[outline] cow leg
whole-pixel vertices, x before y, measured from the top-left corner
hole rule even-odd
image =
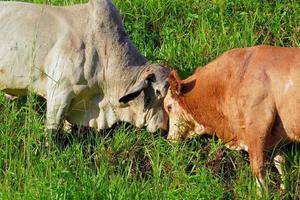
[[[284,156],[280,154],[277,154],[273,159],[273,161],[277,170],[280,175],[281,179],[280,189],[283,191],[285,190],[284,179],[283,169],[282,169],[284,166],[286,161]]]
[[[244,101],[244,106],[241,111],[244,113],[245,127],[242,136],[245,142],[248,147],[249,158],[252,172],[256,179],[257,185],[257,190],[258,194],[262,195],[262,192],[267,192],[267,188],[265,182],[265,163],[267,147],[267,140],[271,133],[272,128],[274,124],[276,117],[276,109],[273,97],[269,95],[268,84],[266,84],[268,77],[263,73],[257,73],[255,80],[251,75],[250,81],[251,79],[250,87],[245,88],[248,99]]]
[[[266,156],[265,154],[267,150],[266,146],[268,137],[271,132],[272,127],[275,121],[274,109],[268,107],[263,104],[262,106],[258,106],[253,112],[249,114],[247,121],[248,122],[245,131],[245,141],[248,146],[248,150],[251,168],[254,176],[255,176],[258,188],[258,194],[262,194],[262,192],[267,192],[267,188],[265,184],[265,162]]]

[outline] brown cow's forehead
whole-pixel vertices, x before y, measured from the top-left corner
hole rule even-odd
[[[172,103],[175,101],[172,97],[170,89],[170,87],[167,92],[167,94],[164,100],[164,107],[166,110],[166,107],[170,105],[173,106]]]
[[[164,108],[169,115],[170,118],[180,118],[180,117],[183,113],[183,109],[179,104],[176,99],[177,98],[174,98],[172,94],[170,89],[168,89],[168,92],[164,100]]]

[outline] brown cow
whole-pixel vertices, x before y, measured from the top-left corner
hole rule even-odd
[[[286,140],[300,141],[300,91],[300,48],[289,48],[266,46],[254,46],[256,47],[236,49],[229,51],[205,66],[197,69],[196,73],[185,80],[180,80],[175,70],[170,74],[169,79],[170,88],[164,102],[164,106],[170,117],[169,124],[169,132],[168,139],[173,140],[190,137],[206,133],[211,134],[216,134],[217,137],[225,142],[226,146],[231,149],[248,151],[252,170],[259,185],[266,189],[264,183],[264,174],[265,152],[272,149],[280,143]],[[284,162],[283,158],[276,155],[275,159],[279,173],[281,173],[280,165]]]

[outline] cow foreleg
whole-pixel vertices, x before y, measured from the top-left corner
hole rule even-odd
[[[267,187],[265,183],[265,162],[266,156],[265,154],[267,150],[266,145],[274,123],[275,122],[276,112],[275,106],[272,99],[266,90],[261,82],[254,82],[253,84],[257,86],[256,91],[258,93],[251,98],[247,100],[247,106],[245,106],[244,110],[247,115],[245,115],[245,131],[243,137],[248,147],[249,158],[252,171],[256,179],[257,185],[257,191],[259,195],[263,195],[263,194],[268,192]]]
[[[265,172],[266,147],[267,139],[270,133],[270,130],[272,126],[274,121],[274,117],[271,115],[262,115],[265,113],[261,113],[261,121],[249,120],[251,123],[250,122],[247,128],[246,126],[246,133],[245,138],[248,149],[250,163],[253,175],[255,176],[257,185],[257,193],[261,196],[265,193],[269,192],[265,183]]]

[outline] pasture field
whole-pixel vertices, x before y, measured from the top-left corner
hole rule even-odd
[[[288,191],[280,192],[279,185],[279,176],[272,163],[268,163],[267,181],[269,189],[261,198],[256,195],[255,181],[250,170],[247,154],[228,150],[215,138],[202,137],[174,144],[168,143],[162,133],[151,134],[128,125],[120,124],[110,131],[96,132],[79,129],[70,133],[58,134],[49,139],[49,147],[45,147],[44,124],[44,113],[45,107],[34,94],[11,102],[6,100],[3,93],[0,93],[0,199],[149,199],[287,199],[300,199],[300,146],[296,144],[288,145],[280,149],[287,156],[287,164],[284,170],[286,175],[285,184]],[[113,0],[121,14],[127,31],[134,43],[151,62],[159,62],[179,70],[182,78],[192,74],[197,66],[204,65],[227,50],[238,47],[245,47],[260,44],[267,44],[291,47],[300,47],[300,1],[243,0]],[[46,3],[54,5],[69,5],[83,2],[79,0],[31,0],[35,3]]]

